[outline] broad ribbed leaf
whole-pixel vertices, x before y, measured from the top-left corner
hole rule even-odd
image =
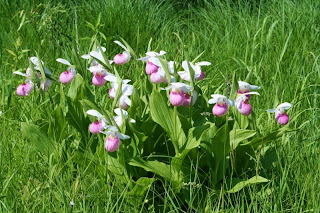
[[[158,91],[154,90],[151,95],[150,98],[150,108],[152,119],[162,127],[167,133],[170,137],[173,143],[175,143],[179,148],[183,147],[186,142],[186,138],[185,134],[182,129],[180,120],[178,116],[174,114],[173,110],[168,107],[165,100],[162,96]]]
[[[239,143],[248,139],[252,137],[256,134],[256,131],[254,130],[236,129],[232,129],[234,130],[230,131],[230,144],[234,150],[238,145]]]
[[[242,189],[247,186],[256,184],[260,183],[264,183],[269,181],[269,180],[263,177],[259,176],[255,176],[247,180],[238,182],[237,184],[233,186],[230,190],[226,191],[229,193],[232,193],[240,191]]]
[[[136,158],[131,159],[129,163],[130,165],[139,167],[144,169],[147,171],[152,172],[164,178],[165,179],[170,181],[171,179],[171,175],[170,166],[164,163],[160,162],[156,160],[150,161],[146,161],[139,157],[134,157]]]

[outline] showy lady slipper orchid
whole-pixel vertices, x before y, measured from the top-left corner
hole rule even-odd
[[[23,76],[27,78],[25,82],[25,83],[22,84],[18,86],[16,91],[17,95],[21,96],[25,96],[29,95],[32,90],[34,85],[30,79],[30,75],[29,73],[25,74],[19,71],[16,71],[12,73]],[[25,72],[28,72],[28,68],[27,71]]]
[[[94,75],[92,79],[92,82],[94,85],[99,87],[104,85],[106,82],[105,75],[106,77],[109,73],[101,66],[97,65],[95,66],[93,66],[89,68],[89,71]]]
[[[119,99],[118,106],[125,110],[128,109],[129,106],[131,106],[131,101],[128,96],[131,96],[133,92],[133,86],[128,84],[131,80],[127,79],[123,79],[125,80],[122,80],[122,91],[121,95]],[[106,76],[105,79],[113,83],[111,83],[112,88],[109,91],[109,95],[111,99],[114,99],[116,95],[119,85],[117,82],[117,77],[112,74],[110,74]]]
[[[206,61],[201,62],[195,63],[195,66],[193,63],[189,62],[190,66],[194,71],[194,77],[196,80],[200,80],[204,79],[205,75],[203,71],[201,70],[201,66],[206,66],[211,65],[211,63]],[[178,73],[179,75],[183,80],[190,81],[190,72],[187,60],[182,62],[182,66],[184,70],[185,71],[179,71]]]
[[[124,120],[122,119],[121,110],[122,110],[122,112],[124,119],[127,119],[128,117],[128,112],[124,110],[120,108],[116,108],[114,111],[117,115],[118,116],[114,116],[114,119],[120,129],[123,124]],[[130,118],[129,122],[131,123],[135,123],[136,122],[135,120]]]
[[[113,126],[108,126],[108,131],[102,132],[100,132],[108,136],[107,137],[105,144],[105,148],[108,152],[112,152],[116,151],[119,147],[120,143],[120,139],[122,140],[129,139],[130,137],[119,132],[117,128]]]
[[[170,101],[173,106],[179,106],[183,105],[185,100],[185,96],[184,93],[192,92],[190,91],[192,90],[191,86],[188,85],[180,82],[176,82],[178,83],[171,83],[171,85],[165,89],[172,89],[170,93],[170,98],[169,96]]]
[[[161,83],[168,83],[168,79],[167,79],[165,71],[161,64],[160,64],[158,68],[158,71],[154,72],[150,75],[150,81],[156,84]],[[174,73],[174,61],[170,61],[166,64],[168,64],[168,66],[170,74],[175,74]],[[174,82],[174,77],[171,75],[171,81]]]
[[[159,53],[153,51],[147,52],[145,57],[137,59],[137,60],[146,61],[147,61],[147,63],[145,69],[147,74],[150,75],[153,73],[157,72],[159,67],[162,65],[157,57],[157,56],[161,56],[165,54],[166,54],[166,52],[161,50]]]
[[[102,114],[95,110],[88,110],[86,113],[93,116],[97,117],[98,120],[90,124],[89,129],[92,134],[98,134],[105,129],[106,129],[107,125],[107,121],[106,120],[102,115]]]
[[[289,118],[286,112],[284,111],[287,110],[292,107],[292,104],[291,104],[287,102],[280,104],[277,108],[273,109],[269,109],[265,111],[272,113],[275,113],[275,117],[278,123],[282,125],[286,125],[289,121]]]
[[[76,71],[73,65],[68,61],[64,59],[60,58],[59,58],[55,60],[61,63],[69,66],[66,71],[62,72],[59,78],[60,82],[64,84],[68,84],[73,80],[76,75]]]
[[[254,94],[256,95],[260,95],[259,93],[255,92],[247,92],[249,93],[244,93],[238,96],[235,101],[235,105],[240,113],[243,115],[247,116],[251,114],[252,110],[252,108],[250,104],[248,102],[248,95]]]
[[[212,110],[214,116],[220,117],[226,114],[228,110],[228,107],[229,105],[232,106],[234,105],[233,101],[232,101],[225,96],[219,94],[215,94],[211,95],[212,98],[207,102],[210,104],[215,104]]]
[[[187,93],[183,96],[185,96],[185,100],[184,101],[183,106],[188,107],[190,106],[191,101],[191,97],[190,92]],[[194,89],[193,94],[192,101],[192,105],[194,105],[196,101],[198,94]]]
[[[249,83],[242,81],[238,81],[239,88],[237,94],[242,94],[250,92],[250,90],[256,90],[260,89],[260,87],[255,85],[250,85]],[[247,96],[246,102],[247,101],[251,100],[250,99],[250,94],[249,94],[245,96]]]
[[[117,54],[117,55],[113,57],[115,58],[113,60],[115,64],[122,65],[130,61],[131,56],[129,52],[127,47],[119,41],[118,42],[117,40],[113,42],[117,44],[125,50],[122,54]]]

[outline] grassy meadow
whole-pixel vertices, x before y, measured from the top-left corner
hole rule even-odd
[[[0,212],[320,212],[320,134],[319,101],[320,75],[320,1],[312,0],[231,1],[215,0],[186,2],[181,1],[130,0],[80,1],[73,0],[56,1],[40,1],[0,0],[0,109],[2,113],[0,120]],[[253,156],[257,161],[258,172],[270,180],[268,183],[250,186],[235,193],[223,194],[209,186],[205,188],[189,187],[189,199],[182,200],[166,181],[156,181],[146,192],[142,200],[131,195],[128,185],[118,184],[113,175],[108,173],[99,156],[93,153],[90,144],[83,149],[79,149],[80,137],[71,126],[64,126],[65,138],[54,139],[57,148],[52,155],[45,154],[22,136],[21,123],[33,123],[47,130],[60,88],[60,83],[54,83],[45,97],[34,93],[27,97],[21,97],[15,94],[16,87],[24,81],[12,72],[17,70],[24,71],[28,66],[28,57],[34,56],[36,51],[57,79],[65,67],[56,62],[57,58],[70,58],[73,46],[82,55],[91,52],[90,44],[94,35],[106,49],[110,57],[120,52],[113,41],[123,37],[139,56],[144,56],[151,38],[151,50],[166,50],[166,57],[179,61],[189,58],[194,58],[205,51],[200,60],[212,62],[211,66],[206,67],[206,78],[197,85],[204,90],[223,94],[230,83],[234,72],[239,80],[249,77],[252,84],[261,86],[260,95],[252,104],[259,128],[266,131],[278,128],[274,115],[264,111],[288,101],[294,105],[288,112],[290,118],[289,127],[296,130],[285,134],[260,155]],[[127,78],[136,79],[145,71],[142,63],[133,62],[132,66],[126,65],[117,70]],[[95,88],[92,84],[90,88],[96,95],[96,102],[103,102],[108,88]],[[195,173],[201,169],[201,162],[193,162]],[[196,176],[190,181],[200,184],[204,181]],[[258,163],[272,159],[265,167]],[[91,141],[97,139],[93,135]]]

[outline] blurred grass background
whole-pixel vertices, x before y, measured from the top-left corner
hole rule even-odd
[[[217,211],[238,212],[316,212],[320,211],[319,198],[319,174],[320,168],[319,147],[319,85],[320,1],[310,0],[296,1],[292,0],[270,1],[225,1],[221,0],[205,1],[110,0],[106,1],[39,1],[1,0],[0,7],[0,109],[4,113],[0,119],[0,212],[24,211],[29,212],[60,212],[64,211],[89,212],[209,212]],[[222,93],[234,72],[243,81],[250,72],[250,83],[261,86],[260,97],[256,99],[254,104],[259,126],[269,130],[277,127],[273,115],[268,115],[264,110],[286,101],[294,104],[293,109],[289,111],[291,127],[298,128],[298,132],[287,134],[274,144],[272,155],[275,161],[266,172],[271,182],[263,186],[253,186],[234,194],[221,196],[209,188],[202,200],[197,200],[195,195],[187,202],[181,202],[165,183],[155,185],[148,193],[145,202],[136,203],[123,186],[112,185],[112,180],[101,178],[95,171],[96,160],[83,159],[83,166],[73,167],[72,162],[77,156],[77,150],[72,148],[77,141],[66,141],[61,146],[62,151],[61,158],[43,155],[31,148],[21,135],[19,122],[31,122],[44,124],[52,110],[48,101],[41,102],[37,97],[20,98],[15,93],[15,89],[23,80],[18,77],[13,77],[12,71],[28,68],[27,59],[37,51],[55,77],[59,76],[61,67],[54,61],[59,57],[68,57],[70,48],[78,45],[80,54],[89,53],[91,37],[98,32],[98,37],[110,56],[117,54],[120,50],[112,41],[122,37],[133,47],[137,54],[142,56],[146,51],[150,38],[152,38],[152,50],[167,50],[167,58],[181,61],[187,58],[193,58],[205,51],[200,60],[210,61],[213,65],[205,69],[208,78],[199,84],[203,87]],[[190,190],[190,195],[201,193],[195,188]],[[94,26],[100,14],[101,18],[100,26]],[[72,208],[68,205],[72,199],[76,205]],[[11,103],[8,107],[8,100],[12,91]],[[144,72],[142,64],[139,72]]]

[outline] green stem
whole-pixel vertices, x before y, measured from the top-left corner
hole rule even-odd
[[[173,144],[175,151],[177,157],[179,153],[178,141],[178,136],[175,134],[177,134],[176,129],[176,124],[177,126],[176,122],[177,118],[176,119],[177,115],[177,108],[178,107],[174,106],[174,126],[175,136],[172,142],[173,142]]]

